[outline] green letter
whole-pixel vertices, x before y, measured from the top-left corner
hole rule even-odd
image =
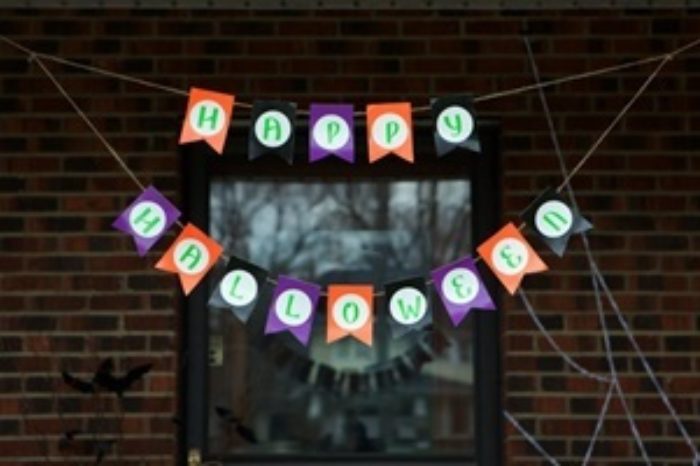
[[[146,207],[134,220],[132,226],[136,226],[144,222],[145,226],[141,232],[142,236],[147,235],[162,219],[158,215],[150,219],[147,218],[151,212],[151,207]]]
[[[389,121],[386,125],[385,129],[386,131],[386,140],[387,144],[390,144],[392,139],[398,134],[399,130],[399,125],[397,122],[393,121]]]
[[[518,267],[522,261],[522,256],[508,253],[511,248],[511,245],[507,245],[501,250],[500,255],[506,262],[508,266],[514,269]]]
[[[416,294],[415,301],[415,308],[409,305],[404,305],[404,301],[401,299],[398,300],[399,307],[404,319],[408,320],[411,318],[416,319],[420,314],[423,307],[421,303],[421,296]]]
[[[199,263],[202,256],[200,248],[194,244],[190,244],[180,257],[179,262],[181,263],[185,261],[185,259],[190,258],[191,260],[189,266],[189,270],[193,270]]]
[[[462,291],[463,290],[462,285],[462,280],[463,276],[461,275],[456,275],[452,278],[451,282],[451,286],[452,285],[456,293],[460,299],[464,299],[469,294],[463,294]],[[469,291],[471,290],[466,290]]]
[[[240,282],[241,278],[240,274],[236,273],[233,277],[233,282],[232,280],[231,286],[229,290],[229,294],[232,298],[236,299],[240,299],[243,297],[235,293],[237,287]]]
[[[266,117],[264,121],[263,139],[268,140],[268,132],[274,132],[274,140],[279,141],[282,135],[281,133],[282,131],[281,125],[278,119],[273,117]]]
[[[342,311],[343,317],[347,323],[351,324],[357,321],[359,317],[359,307],[357,303],[351,302],[347,302],[343,307]],[[350,320],[348,317],[348,311],[352,312]]]
[[[286,311],[285,310],[286,315],[295,318],[299,318],[299,314],[295,314],[291,311],[293,311],[292,306],[294,299],[294,294],[289,292],[288,296],[288,300],[287,304]]]
[[[219,110],[216,106],[212,107],[212,113],[207,117],[206,112],[207,107],[204,105],[202,105],[199,110],[198,118],[198,122],[197,124],[198,128],[202,128],[205,122],[209,122],[210,128],[211,130],[215,130],[217,126],[218,114]]]
[[[552,210],[545,213],[542,218],[554,229],[558,232],[561,231],[561,227],[567,224],[567,219],[565,218],[559,213],[553,210]],[[556,218],[561,223],[557,224],[552,218],[552,217]]]
[[[460,115],[454,115],[455,120],[453,124],[448,115],[445,115],[443,118],[446,126],[452,130],[454,135],[456,136],[460,134],[462,130],[462,121]]]
[[[333,139],[339,134],[340,130],[340,126],[337,122],[333,121],[331,121],[327,126],[327,140],[329,144],[331,144]]]

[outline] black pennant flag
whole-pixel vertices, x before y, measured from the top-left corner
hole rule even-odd
[[[211,307],[226,309],[230,309],[237,318],[243,322],[247,322],[255,307],[268,276],[267,271],[255,265],[233,256],[227,264],[223,275],[214,289],[208,303]]]
[[[390,314],[389,323],[392,334],[395,338],[399,338],[412,331],[419,331],[432,323],[432,315],[429,295],[425,280],[422,276],[389,283],[385,285],[386,306]]]
[[[253,104],[249,137],[249,159],[253,160],[268,154],[275,154],[291,164],[294,156],[295,122],[296,105],[290,102],[278,101],[258,101]]]
[[[571,236],[587,231],[593,228],[592,224],[587,220],[556,191],[550,188],[542,194],[522,213],[521,218],[547,245],[552,251],[560,257],[564,254],[569,240]]]
[[[458,148],[475,153],[481,153],[481,147],[476,126],[476,120],[471,96],[450,96],[431,100],[431,105],[433,121],[433,129],[436,152],[440,158]]]

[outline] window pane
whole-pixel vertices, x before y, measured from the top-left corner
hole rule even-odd
[[[394,339],[389,332],[383,300],[376,299],[375,342],[371,349],[350,338],[330,345],[325,342],[325,311],[321,304],[308,349],[284,335],[262,335],[267,312],[265,297],[247,325],[241,324],[230,312],[210,309],[210,406],[227,406],[257,435],[258,444],[249,443],[236,432],[235,424],[225,423],[212,414],[209,419],[210,452],[219,455],[258,454],[325,455],[371,452],[387,455],[469,455],[473,448],[473,396],[470,318],[458,330],[451,327],[437,298],[433,296],[435,330]],[[287,183],[214,178],[210,196],[212,236],[229,252],[269,270],[273,276],[283,274],[325,285],[332,283],[372,283],[379,290],[385,282],[415,276],[426,276],[432,268],[471,252],[471,190],[468,180],[450,180]]]

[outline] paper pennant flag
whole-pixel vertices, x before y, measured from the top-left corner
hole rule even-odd
[[[288,331],[304,345],[307,345],[309,341],[317,303],[319,298],[321,289],[318,285],[279,275],[277,285],[274,291],[271,305],[268,314],[265,330],[265,334],[271,334]]]
[[[342,104],[311,104],[310,109],[309,138],[309,152],[310,162],[318,161],[330,155],[334,155],[350,163],[354,163],[354,111],[352,105]]]
[[[249,159],[252,160],[268,154],[277,155],[290,164],[293,162],[295,134],[294,129],[296,107],[294,103],[279,101],[258,101],[253,104],[251,119],[251,125],[249,135]]]
[[[158,269],[178,274],[185,296],[189,294],[217,261],[222,252],[222,247],[192,224],[187,224],[176,239],[154,267]]]
[[[433,130],[437,156],[444,156],[458,147],[476,153],[481,153],[481,148],[476,125],[475,115],[472,104],[471,96],[451,96],[432,100],[431,105],[433,120]]]
[[[385,285],[385,294],[387,306],[391,317],[389,321],[393,337],[398,338],[412,331],[421,330],[432,323],[432,316],[425,278],[419,277],[389,283]]]
[[[367,106],[367,132],[369,152],[369,162],[373,163],[392,153],[413,164],[414,158],[412,127],[412,108],[410,103],[387,103],[385,104],[371,104]]]
[[[144,256],[180,217],[180,211],[171,203],[153,186],[149,186],[119,215],[112,225],[116,229],[132,236],[139,256]]]
[[[219,154],[222,154],[232,114],[235,99],[233,95],[225,94],[193,87],[190,89],[187,109],[180,136],[180,144],[203,140]]]
[[[222,278],[215,287],[208,304],[213,307],[230,309],[239,320],[246,323],[255,308],[262,289],[268,276],[267,271],[255,265],[234,257],[229,260]]]
[[[489,310],[496,310],[495,305],[483,281],[474,261],[471,257],[465,257],[456,261],[433,270],[431,274],[434,285],[454,326],[458,326],[472,309]]]
[[[372,346],[373,316],[373,287],[369,285],[329,285],[328,291],[327,338],[327,342],[331,343],[344,337],[350,335],[369,346]]]
[[[569,241],[570,237],[592,229],[592,224],[587,220],[557,192],[550,188],[542,194],[520,215],[523,220],[545,243],[555,254],[562,258]]]
[[[479,254],[511,295],[515,293],[525,275],[548,270],[546,265],[528,243],[519,230],[513,223],[509,223],[477,248]]]

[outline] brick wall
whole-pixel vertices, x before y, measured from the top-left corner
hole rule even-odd
[[[157,363],[153,373],[126,401],[125,429],[117,464],[170,464],[176,448],[175,427],[170,420],[177,406],[178,318],[174,301],[175,280],[151,269],[163,248],[142,259],[134,254],[129,240],[111,229],[110,222],[137,191],[40,72],[21,55],[3,44],[0,55],[0,254],[0,466],[46,463],[46,450],[57,464],[60,458],[57,439],[64,426],[86,430],[95,426],[88,413],[98,406],[107,413],[97,428],[114,428],[113,404],[78,397],[64,388],[57,375],[62,368],[87,375],[101,357],[115,355],[119,370],[145,360]],[[300,102],[344,98],[356,102],[405,98],[423,104],[431,95],[465,91],[482,94],[532,82],[519,32],[527,21],[542,75],[551,78],[667,51],[697,37],[700,15],[680,11],[457,12],[344,12],[74,11],[1,11],[0,31],[34,48],[186,89],[191,84],[234,92],[247,102],[259,97],[279,97]],[[700,288],[700,220],[700,161],[697,156],[700,125],[700,60],[696,52],[671,61],[574,182],[582,209],[597,227],[591,238],[595,253],[627,318],[692,434],[700,435],[699,317],[695,315]],[[548,345],[515,298],[504,298],[502,337],[505,405],[564,464],[582,456],[606,388],[573,374]],[[51,64],[51,68],[140,177],[178,200],[177,134],[184,98]],[[559,344],[590,370],[608,370],[579,239],[563,261],[544,254],[553,271],[525,282],[530,297]],[[545,186],[559,183],[558,168],[536,92],[479,103],[478,112],[502,120],[504,139],[504,220],[511,219]],[[568,164],[573,165],[642,82],[652,67],[646,66],[557,87],[547,92]],[[629,404],[656,464],[689,464],[691,457],[610,313],[613,346]],[[613,401],[594,463],[640,463],[619,402]],[[508,426],[506,448],[509,465],[541,464],[538,455]],[[63,419],[55,417],[60,403]]]

